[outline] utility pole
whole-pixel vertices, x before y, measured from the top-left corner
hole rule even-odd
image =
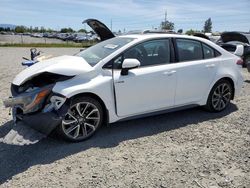
[[[165,20],[164,25],[166,30],[166,26],[167,16],[167,9],[165,12]]]
[[[111,26],[110,27],[112,32],[112,20],[111,18],[111,22],[110,24]]]

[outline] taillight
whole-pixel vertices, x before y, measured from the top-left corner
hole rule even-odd
[[[239,65],[241,65],[242,67],[243,63],[243,61],[244,60],[240,59],[238,60],[237,60],[236,64]]]

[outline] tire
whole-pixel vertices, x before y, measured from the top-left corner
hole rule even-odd
[[[205,107],[208,111],[213,112],[220,112],[226,109],[230,103],[231,98],[232,100],[233,92],[233,87],[231,83],[227,80],[220,80],[215,84],[211,90],[208,98],[207,103]]]
[[[247,67],[247,68],[250,73],[250,67],[249,69],[250,65],[250,56],[247,56],[245,59],[243,66],[243,67]]]
[[[95,133],[102,124],[103,122],[103,110],[101,104],[96,100],[90,97],[79,97],[81,98],[77,98],[73,99],[71,103],[67,113],[66,114],[62,119],[62,121],[57,130],[58,134],[64,139],[68,141],[77,142],[79,142],[87,139],[94,135]]]

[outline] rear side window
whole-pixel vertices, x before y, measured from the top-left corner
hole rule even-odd
[[[177,49],[178,53],[179,61],[186,61],[199,60],[203,59],[203,55],[201,43],[197,41],[186,39],[176,39]]]
[[[202,46],[203,46],[204,58],[205,59],[207,59],[215,57],[215,53],[214,49],[203,43]]]

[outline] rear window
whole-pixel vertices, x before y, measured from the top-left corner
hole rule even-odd
[[[203,53],[201,43],[197,41],[186,39],[176,39],[177,49],[178,53],[179,61],[186,61],[199,60],[203,59]]]
[[[203,46],[204,58],[205,59],[207,59],[215,57],[215,50],[207,45],[203,43],[202,46]]]

